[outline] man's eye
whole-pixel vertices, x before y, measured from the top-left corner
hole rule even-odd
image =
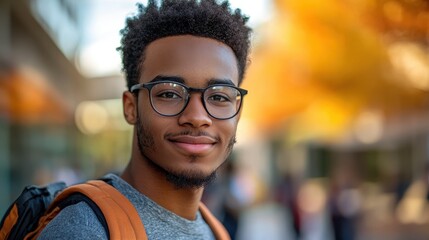
[[[230,98],[229,98],[226,96],[221,95],[217,94],[219,95],[213,95],[208,98],[208,100],[216,102],[229,102],[231,101]]]
[[[168,92],[162,92],[158,94],[157,93],[157,97],[161,98],[172,99],[178,99],[182,97],[178,94],[174,92],[170,92],[172,91]]]

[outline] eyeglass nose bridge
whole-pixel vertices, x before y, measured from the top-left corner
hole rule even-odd
[[[188,105],[191,97],[192,92],[193,93],[201,93],[200,99],[204,109],[206,113],[210,116],[212,116],[209,112],[207,108],[206,104],[204,100],[204,92],[208,89],[206,88],[201,88],[185,87],[185,88],[187,92],[187,96],[185,102],[185,103],[182,109],[177,115],[178,115],[184,112]]]

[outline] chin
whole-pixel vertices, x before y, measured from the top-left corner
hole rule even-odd
[[[196,170],[190,170],[178,172],[175,172],[166,170],[165,172],[166,178],[169,182],[173,183],[176,187],[180,189],[185,188],[200,188],[204,187],[209,184],[215,180],[217,175],[217,171],[216,170],[208,173]]]

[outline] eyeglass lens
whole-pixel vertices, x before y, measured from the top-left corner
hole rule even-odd
[[[241,94],[237,89],[227,86],[213,86],[206,89],[203,93],[204,106],[209,114],[216,118],[229,118],[235,115],[239,111],[241,103]],[[188,90],[180,84],[170,83],[160,83],[153,86],[151,90],[151,100],[153,108],[159,113],[163,115],[171,116],[179,114],[186,106],[188,101],[189,95]]]

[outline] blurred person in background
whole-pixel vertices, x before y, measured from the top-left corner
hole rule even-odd
[[[276,188],[275,195],[276,201],[290,211],[291,222],[293,231],[293,235],[294,235],[296,239],[300,239],[302,230],[301,221],[301,215],[298,204],[298,196],[299,184],[298,180],[293,177],[290,173],[284,173],[281,178]]]
[[[359,180],[358,167],[347,159],[343,159],[343,161],[338,163],[333,166],[332,175],[330,181],[329,203],[330,215],[334,237],[335,240],[352,240],[357,239],[358,227],[361,213],[362,197],[359,188]]]
[[[130,200],[140,215],[149,239],[215,239],[214,233],[202,217],[199,208],[204,187],[215,178],[217,169],[226,161],[236,141],[235,135],[246,90],[239,88],[243,80],[247,64],[251,30],[246,25],[248,18],[240,13],[239,9],[232,11],[228,2],[218,3],[214,0],[164,0],[159,5],[154,1],[149,1],[147,6],[138,5],[139,13],[127,19],[125,28],[121,31],[122,37],[121,46],[117,49],[122,53],[123,65],[128,90],[123,93],[123,111],[126,121],[134,127],[130,162],[121,175],[107,174],[105,177],[111,180],[113,186]],[[108,239],[105,229],[87,203],[81,202],[64,209],[45,227],[39,239]]]

